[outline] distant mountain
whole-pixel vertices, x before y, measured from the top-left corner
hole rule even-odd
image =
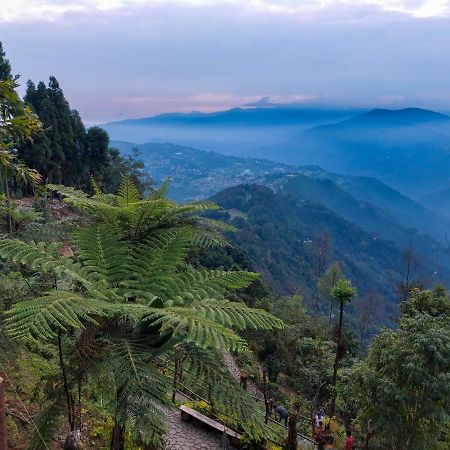
[[[440,190],[430,193],[424,196],[419,201],[428,208],[444,215],[450,218],[450,188],[445,188]]]
[[[113,140],[130,141],[139,143],[152,142],[171,143],[186,146],[190,146],[205,150],[218,151],[226,155],[253,156],[259,147],[267,145],[277,145],[296,135],[301,131],[316,125],[339,121],[357,114],[358,110],[317,109],[296,107],[292,105],[279,105],[275,106],[269,106],[234,108],[229,110],[210,113],[193,112],[189,113],[173,113],[138,119],[132,119],[109,123],[102,125]]]
[[[286,141],[283,145],[267,146],[259,153],[264,157],[293,165],[316,164],[329,171],[376,177],[410,196],[419,197],[428,193],[448,186],[450,177],[450,117],[431,111],[413,108],[399,110],[377,109],[337,123],[313,127]]]
[[[441,217],[374,178],[343,175],[325,171],[316,166],[297,167],[255,158],[239,158],[168,144],[145,144],[141,145],[121,142],[112,142],[124,152],[128,152],[136,145],[140,150],[149,172],[158,182],[169,176],[173,178],[170,194],[175,200],[184,201],[206,198],[227,187],[245,183],[258,183],[275,187],[280,186],[294,194],[300,199],[313,201],[323,204],[339,215],[359,225],[368,231],[395,241],[401,245],[416,239],[432,252],[437,243],[432,243],[422,234],[428,234],[438,241],[445,242],[446,234],[450,232],[450,220]]]
[[[296,196],[284,191],[274,192],[269,187],[258,185],[240,185],[220,192],[211,198],[224,209],[218,215],[235,226],[240,230],[229,237],[241,248],[244,249],[255,269],[262,273],[264,280],[279,294],[290,294],[299,291],[309,299],[314,288],[315,278],[313,271],[316,265],[314,254],[314,240],[317,235],[324,232],[330,236],[332,244],[328,262],[339,261],[342,265],[346,275],[352,279],[361,294],[374,290],[379,292],[391,301],[390,308],[391,313],[395,308],[395,297],[392,284],[385,282],[390,279],[393,283],[398,278],[402,259],[402,252],[394,243],[365,231],[360,227],[344,219],[319,203],[306,200],[299,200]],[[427,267],[431,276],[437,269],[433,262],[427,260]],[[441,273],[443,280],[448,280],[449,272]],[[432,282],[438,281],[435,276]]]

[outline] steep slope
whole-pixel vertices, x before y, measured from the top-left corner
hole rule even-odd
[[[286,180],[293,193],[297,191],[301,198],[322,203],[340,215],[358,224],[367,230],[395,240],[403,245],[419,235],[428,234],[438,241],[444,244],[446,235],[450,230],[450,220],[440,217],[376,179],[368,177],[358,177],[327,172],[315,166],[296,167],[260,159],[231,157],[212,152],[206,152],[192,148],[163,144],[137,144],[114,142],[122,151],[127,152],[136,145],[142,153],[142,157],[151,175],[159,181],[169,176],[173,178],[169,195],[180,201],[205,198],[227,187],[245,183],[273,184],[281,181],[281,177],[267,177],[267,175],[281,175],[290,173]],[[309,178],[294,176],[298,171]]]
[[[397,111],[387,110],[375,110],[338,123],[314,127],[285,142],[282,146],[268,146],[262,150],[262,156],[286,163],[298,165],[307,164],[316,164],[327,170],[376,177],[405,193],[417,197],[447,185],[450,166],[450,117],[430,111],[411,108]]]
[[[422,233],[428,234],[441,243],[446,242],[446,237],[450,230],[450,220],[440,214],[433,212],[434,208],[428,208],[402,194],[376,178],[363,176],[354,176],[328,172],[316,167],[301,167],[297,170],[311,178],[322,180],[332,180],[337,187],[351,195],[355,200],[365,203],[382,210],[383,214],[387,214],[405,228],[418,230]]]
[[[362,294],[370,290],[376,290],[391,300],[391,311],[395,309],[393,287],[388,281],[397,279],[403,253],[393,243],[366,232],[356,225],[340,217],[320,204],[308,201],[301,201],[288,194],[276,193],[267,187],[258,185],[241,185],[222,191],[211,198],[223,208],[221,216],[237,227],[239,231],[230,237],[239,246],[245,250],[256,270],[261,272],[266,282],[279,294],[288,294],[299,290],[309,298],[315,282],[314,269],[316,264],[313,247],[313,242],[318,233],[325,232],[331,237],[332,248],[328,261],[340,261],[347,276],[351,278]],[[430,263],[430,273],[436,268]]]
[[[384,238],[395,241],[398,245],[403,246],[413,241],[423,252],[436,254],[437,249],[445,243],[446,234],[450,228],[450,222],[431,213],[424,208],[414,202],[403,200],[401,195],[395,196],[393,202],[388,201],[388,195],[395,192],[382,183],[375,189],[370,190],[371,185],[377,185],[377,180],[333,174],[324,175],[320,178],[293,173],[266,176],[258,181],[279,191],[292,194],[296,199],[319,202],[341,216],[357,224],[367,231],[378,234]],[[435,241],[429,237],[434,235]]]

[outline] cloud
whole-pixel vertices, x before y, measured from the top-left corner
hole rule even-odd
[[[249,13],[253,12],[271,14],[292,14],[301,16],[316,15],[341,8],[367,11],[367,8],[373,7],[383,11],[403,13],[417,18],[446,16],[450,15],[450,5],[448,0],[245,0],[108,0],[2,0],[2,7],[0,11],[0,21],[35,20],[43,20],[47,21],[56,20],[65,15],[77,13],[104,12],[128,8],[139,7],[143,9],[157,5],[171,5],[176,7],[211,8],[233,7]]]
[[[59,80],[72,106],[78,109],[87,122],[100,122],[126,117],[146,116],[168,111],[213,110],[254,102],[267,95],[274,103],[294,102],[366,106],[387,104],[412,105],[448,109],[450,61],[450,20],[440,2],[412,0],[340,0],[239,0],[189,0],[176,2],[172,0],[73,0],[1,0],[0,17],[10,17],[1,23],[1,38],[15,73],[22,73],[22,79],[45,80],[52,73]],[[433,17],[422,17],[426,8],[433,8]]]

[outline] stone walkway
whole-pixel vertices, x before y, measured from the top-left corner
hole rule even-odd
[[[185,422],[181,420],[180,411],[176,409],[168,411],[166,414],[169,420],[170,428],[165,439],[166,450],[218,450],[222,449],[222,436],[220,433],[198,427],[193,422]],[[229,449],[233,449],[233,447],[229,445]]]
[[[218,450],[222,449],[222,437],[221,433],[202,428],[191,422],[185,422],[181,420],[180,410],[174,409],[165,411],[168,418],[169,430],[165,438],[165,442],[166,450]],[[226,352],[224,358],[225,363],[233,377],[239,382],[240,376],[240,371],[233,357],[230,353]],[[230,444],[228,449],[234,449]]]
[[[224,352],[223,355],[224,362],[233,378],[238,382],[240,382],[240,378],[241,372],[233,356],[230,352]],[[259,392],[255,384],[251,380],[248,383],[248,392],[255,397],[261,400],[263,396],[261,392]]]

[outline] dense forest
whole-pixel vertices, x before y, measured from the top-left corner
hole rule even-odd
[[[234,186],[205,201],[178,203],[168,197],[169,181],[157,186],[148,175],[137,151],[125,156],[110,146],[107,133],[96,126],[86,130],[78,113],[72,110],[54,76],[48,84],[28,82],[23,100],[17,92],[19,83],[0,45],[0,164],[2,171],[0,262],[0,387],[0,447],[10,449],[77,449],[144,450],[170,448],[167,440],[180,407],[222,426],[217,448],[230,448],[237,443],[228,441],[229,431],[238,435],[240,448],[257,449],[343,448],[351,435],[357,448],[380,450],[445,450],[450,444],[450,299],[444,286],[426,287],[414,248],[402,254],[392,242],[374,236],[322,206],[257,184]],[[405,262],[404,276],[388,278],[386,272],[398,260]],[[303,283],[297,284],[293,272],[301,270]],[[275,417],[286,411],[286,426]]]

